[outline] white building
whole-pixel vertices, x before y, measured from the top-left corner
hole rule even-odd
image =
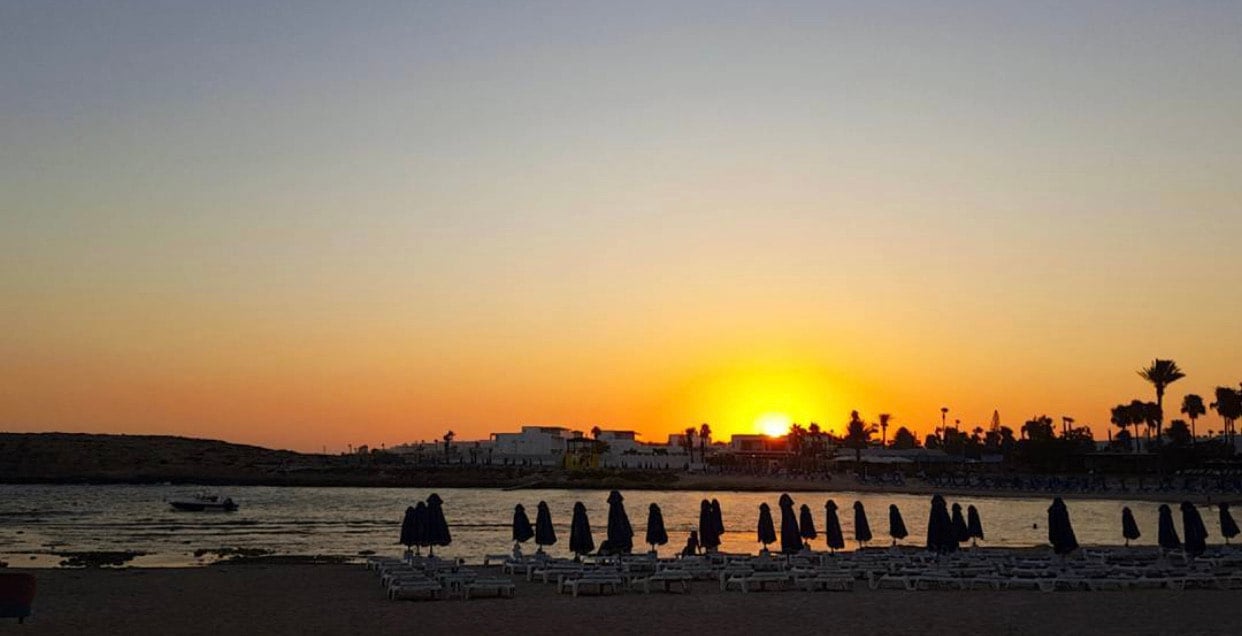
[[[636,469],[669,469],[684,470],[689,462],[689,457],[682,446],[673,443],[663,444],[645,443],[638,441],[636,431],[602,430],[597,439],[607,445],[607,449],[600,457],[600,466],[607,468]]]
[[[481,463],[508,465],[514,464],[551,467],[564,465],[565,456],[572,439],[579,447],[585,445],[592,456],[589,465],[605,468],[632,469],[685,469],[691,460],[680,440],[680,435],[670,435],[667,444],[645,443],[638,439],[638,433],[631,430],[600,430],[595,440],[590,440],[580,431],[558,426],[544,426],[528,425],[513,433],[492,433],[487,441],[456,440],[451,443],[450,462]],[[394,446],[390,450],[395,453],[430,457],[444,456],[444,442],[429,441]],[[598,447],[592,441],[599,441]]]
[[[492,433],[491,441],[494,462],[505,460],[514,461],[528,461],[551,465],[559,465],[566,449],[566,440],[583,437],[582,431],[574,431],[564,427],[546,426],[523,426],[518,433]]]

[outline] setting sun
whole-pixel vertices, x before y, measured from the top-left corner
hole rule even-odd
[[[787,433],[791,424],[791,419],[786,415],[779,413],[769,413],[762,416],[756,420],[756,427],[765,435],[772,437],[781,437]]]

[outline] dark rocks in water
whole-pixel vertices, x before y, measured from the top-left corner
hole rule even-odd
[[[202,548],[194,550],[194,556],[197,558],[213,555],[220,559],[254,558],[272,555],[274,553],[272,550],[257,548],[222,547],[220,548]]]
[[[237,556],[216,562],[211,566],[236,565],[252,565],[256,564],[275,565],[304,564],[338,564],[350,562],[352,558],[340,555],[280,555],[271,554],[267,555],[249,557],[245,556]]]
[[[94,552],[60,552],[55,555],[65,558],[60,562],[60,567],[118,567],[124,565],[136,557],[145,555],[145,552],[133,551],[98,551]]]

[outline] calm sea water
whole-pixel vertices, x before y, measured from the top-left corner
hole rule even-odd
[[[134,550],[147,553],[129,563],[136,566],[181,566],[208,563],[213,557],[194,557],[196,549],[257,548],[285,555],[326,555],[356,557],[364,551],[396,555],[400,519],[406,506],[430,495],[430,489],[238,487],[221,491],[242,505],[235,514],[174,512],[165,500],[196,493],[194,488],[163,486],[0,486],[0,559],[14,566],[55,566],[62,560],[54,552]],[[510,525],[515,504],[524,504],[533,523],[537,502],[548,501],[560,540],[551,552],[568,556],[568,526],[574,501],[586,503],[597,544],[603,540],[607,516],[606,491],[543,490],[439,489],[454,542],[437,553],[476,561],[486,554],[510,551]],[[674,553],[697,524],[700,499],[719,498],[726,528],[722,549],[731,552],[756,552],[755,532],[759,503],[769,502],[779,528],[778,492],[755,493],[671,491],[635,491],[622,494],[636,534],[635,544],[642,542],[649,503],[660,504],[671,540],[661,553]],[[929,496],[842,492],[793,493],[797,505],[808,504],[814,512],[818,531],[823,532],[826,500],[835,499],[850,549],[854,547],[852,502],[863,502],[876,539],[871,545],[887,544],[887,509],[890,502],[899,505],[911,536],[905,544],[921,545],[929,511]],[[1013,499],[965,497],[948,500],[978,507],[986,535],[985,546],[1045,545],[1047,498]],[[1087,545],[1121,545],[1120,519],[1122,506],[1130,505],[1145,536],[1137,544],[1151,545],[1155,543],[1158,503],[1067,499],[1079,541]],[[1215,508],[1202,510],[1213,543],[1220,541]],[[815,545],[824,550],[822,535]],[[1174,513],[1180,533],[1180,514]]]

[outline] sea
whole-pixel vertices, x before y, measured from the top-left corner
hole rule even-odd
[[[179,567],[209,565],[239,550],[253,554],[354,560],[372,554],[397,556],[403,550],[397,543],[404,508],[428,497],[433,490],[409,488],[280,487],[232,487],[212,492],[232,498],[241,505],[237,512],[177,512],[167,501],[204,492],[199,487],[163,485],[0,485],[0,559],[13,567],[58,567],[69,553],[138,552],[126,565],[146,567]],[[605,538],[608,490],[515,490],[438,488],[452,536],[452,545],[437,549],[437,555],[477,563],[486,555],[512,551],[511,529],[514,507],[523,503],[533,524],[538,502],[548,502],[559,541],[549,551],[567,557],[571,511],[575,501],[585,503],[597,545]],[[684,545],[689,532],[697,527],[701,499],[719,499],[726,531],[721,550],[737,553],[757,553],[756,530],[759,504],[768,502],[779,529],[778,492],[684,491],[643,491],[622,492],[638,546],[642,544],[650,503],[661,506],[670,540],[659,552],[671,556]],[[796,506],[809,505],[821,536],[811,547],[826,550],[822,535],[826,517],[825,504],[830,499],[836,502],[849,549],[855,549],[853,502],[862,502],[875,538],[869,546],[888,546],[888,506],[898,505],[910,535],[902,545],[922,545],[931,503],[928,496],[837,491],[792,493]],[[982,520],[985,546],[1020,547],[1046,545],[1047,497],[1011,498],[972,496],[948,498],[950,504],[976,505]],[[1158,502],[1066,498],[1079,543],[1086,545],[1122,545],[1121,516],[1123,506],[1130,506],[1144,535],[1134,544],[1155,545]],[[1209,530],[1209,543],[1219,543],[1216,508],[1200,508]],[[1174,510],[1180,533],[1181,516]]]

